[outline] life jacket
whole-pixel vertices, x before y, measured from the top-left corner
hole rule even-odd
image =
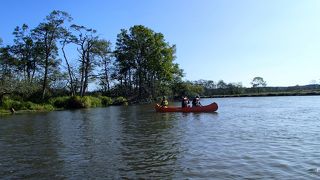
[[[162,106],[168,106],[168,101],[166,100],[162,100],[161,105]]]

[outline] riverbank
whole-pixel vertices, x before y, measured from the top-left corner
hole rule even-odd
[[[13,113],[9,110],[0,109],[0,116],[5,115],[21,114],[30,113],[35,113],[46,112],[57,111],[62,110],[64,109],[60,109],[56,108],[57,109],[49,110],[18,110]]]
[[[85,108],[104,107],[114,105],[127,105],[128,101],[126,98],[120,97],[112,99],[113,98],[103,96],[97,97],[88,96],[82,97],[74,96],[76,97],[60,97],[52,99],[48,104],[37,104],[29,102],[21,102],[10,100],[10,103],[6,104],[6,107],[0,107],[0,115],[22,114],[27,113],[45,112],[56,111],[67,109],[80,109]],[[201,96],[201,98],[220,98],[243,97],[261,97],[284,96],[313,96],[320,95],[320,91],[298,91],[294,92],[270,92],[256,93],[246,94],[224,95]],[[155,101],[147,100],[149,101],[143,101],[139,102],[133,101],[129,104],[149,104]],[[12,107],[16,110],[13,114],[9,107]]]
[[[60,110],[67,109],[80,109],[87,108],[102,107],[106,107],[112,105],[127,105],[128,103],[126,98],[122,97],[113,98],[105,96],[86,96],[82,97],[78,96],[62,96],[49,99],[47,102],[41,104],[28,101],[24,101],[15,99],[5,98],[2,103],[2,106],[0,106],[0,115],[20,114],[24,113],[41,112],[47,112]]]

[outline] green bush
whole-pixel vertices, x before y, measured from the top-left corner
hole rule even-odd
[[[86,96],[82,97],[80,101],[81,101],[81,104],[83,108],[90,108],[91,106],[91,102],[92,102],[90,97],[89,96]]]
[[[100,98],[91,96],[88,96],[91,101],[91,106],[89,107],[101,107],[102,105],[102,100]]]
[[[8,114],[12,114],[11,113],[9,110],[0,109],[0,115]]]
[[[10,98],[5,98],[2,105],[2,109],[7,110],[11,109],[9,108],[14,108],[16,110],[28,110],[45,111],[50,111],[54,110],[54,107],[50,104],[43,104],[45,105],[37,104],[33,103],[29,101],[25,102],[21,102],[16,100],[8,99]]]
[[[31,107],[35,104],[29,101],[26,102],[23,102],[22,105],[22,109],[24,110],[28,110],[33,108]]]
[[[19,110],[23,109],[23,106],[21,102],[19,101],[17,101],[10,99],[7,98],[3,100],[2,107],[3,109],[7,109],[14,108],[15,110]]]
[[[50,104],[45,104],[44,106],[44,110],[48,111],[52,111],[56,109]]]
[[[85,108],[96,107],[107,106],[112,104],[115,105],[122,105],[127,104],[127,99],[123,97],[119,97],[113,100],[112,98],[105,96],[103,96],[99,95],[98,97],[90,96],[86,96],[82,97],[78,96],[71,96],[73,97],[67,96],[57,97],[49,99],[48,104],[36,104],[30,101],[25,102],[17,100],[9,99],[9,97],[3,99],[2,107],[1,108],[5,110],[8,110],[13,107],[16,110],[25,110],[46,111],[50,111],[56,109],[54,108],[74,109]]]
[[[13,100],[6,98],[4,99],[3,100],[2,105],[2,109],[10,109],[11,108],[14,101],[15,100]]]
[[[101,102],[103,106],[107,106],[112,104],[113,103],[112,98],[105,96],[101,96],[99,97],[101,100]]]
[[[118,97],[114,100],[113,104],[116,105],[126,105],[127,103],[127,99],[121,96],[119,97]]]
[[[52,105],[58,108],[68,108],[69,103],[70,99],[70,97],[68,96],[61,96],[63,97],[58,97],[50,99],[49,102]]]
[[[30,110],[43,111],[53,111],[54,109],[54,107],[50,104],[43,104],[45,105],[37,104],[33,104],[30,109]]]
[[[74,109],[83,108],[98,107],[102,106],[103,103],[101,98],[90,96],[83,96],[85,97],[75,96],[70,97],[66,96],[62,96],[64,97],[58,97],[50,99],[50,104],[58,108]]]
[[[72,96],[68,101],[66,108],[73,109],[84,108],[84,106],[81,101],[81,97],[79,96]]]

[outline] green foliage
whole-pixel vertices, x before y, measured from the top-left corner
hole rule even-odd
[[[11,99],[7,98],[6,97],[3,101],[3,103],[1,109],[8,110],[12,108],[14,108],[16,110],[26,110],[43,111],[53,111],[55,108],[50,104],[36,104],[29,101],[25,102]]]
[[[93,96],[90,97],[91,101],[91,107],[101,107],[102,105],[102,100],[101,99],[97,97],[91,97]]]
[[[54,107],[61,108],[70,109],[87,108],[96,107],[107,106],[112,104],[112,100],[110,97],[104,96],[100,96],[96,97],[92,96],[83,96],[85,97],[77,96],[71,96],[73,97],[67,96],[62,96],[64,97],[59,97],[53,98],[49,100],[50,104],[54,106]]]
[[[53,98],[49,100],[50,104],[58,108],[72,109],[85,108],[84,99],[79,96],[71,96],[73,97],[67,96],[61,96],[63,97],[59,97]],[[86,103],[88,103],[87,101]]]
[[[34,105],[35,105],[35,104],[29,101],[25,102],[22,102],[23,105],[21,106],[25,107],[22,109],[27,110],[32,110]]]
[[[171,82],[175,76],[182,76],[182,70],[180,70],[178,64],[174,63],[176,47],[165,41],[163,34],[154,32],[153,30],[141,25],[136,25],[127,30],[122,29],[120,33],[118,34],[115,52],[116,62],[115,60],[116,71],[113,76],[118,80],[127,82],[117,89],[125,96],[134,95],[138,95],[139,98],[143,98],[156,97],[159,92],[159,87],[162,83]]]
[[[260,87],[266,87],[267,84],[266,81],[264,81],[262,77],[254,77],[254,78],[251,83],[253,88]]]
[[[46,102],[51,97],[58,97],[51,98],[49,102],[53,107],[62,108],[85,108],[103,106],[107,106],[111,104],[126,104],[128,98],[137,102],[145,101],[146,102],[164,94],[180,97],[184,95],[191,97],[197,95],[230,95],[246,93],[259,93],[266,92],[266,82],[260,77],[255,77],[251,83],[254,88],[245,90],[240,83],[226,83],[222,80],[216,83],[211,80],[200,80],[196,82],[182,81],[183,71],[175,62],[176,46],[166,41],[163,34],[142,25],[136,25],[126,29],[122,29],[117,36],[115,50],[110,49],[112,43],[99,37],[96,31],[91,28],[73,24],[68,29],[64,23],[72,19],[68,13],[61,11],[52,11],[47,17],[34,28],[30,30],[28,25],[17,26],[13,33],[14,37],[12,45],[3,46],[0,38],[0,104],[4,108],[13,107],[17,109],[42,109],[41,105],[33,104]],[[64,45],[73,44],[79,51],[80,63],[73,67],[67,63],[69,58],[64,54],[62,55],[68,66],[68,74],[60,70],[62,57],[58,53],[59,41]],[[98,77],[104,95],[111,96],[86,96],[89,83],[96,79]],[[70,94],[80,94],[80,96],[69,97]],[[116,96],[124,96],[112,100]],[[2,98],[9,95],[10,99]]]
[[[63,25],[65,21],[69,21],[72,19],[68,13],[61,11],[53,11],[45,18],[45,22],[40,23],[36,28],[32,30],[32,36],[35,42],[40,45],[41,50],[39,52],[43,58],[42,66],[43,68],[43,72],[42,95],[42,99],[44,99],[46,95],[50,82],[51,76],[57,72],[60,62],[57,57],[58,53],[57,41],[65,36],[66,29]]]
[[[97,98],[98,97],[89,96],[85,96],[81,98],[81,101],[80,99],[83,108],[99,107],[103,105],[102,104],[101,99]]]
[[[67,105],[66,108],[69,109],[75,109],[84,108],[84,104],[82,103],[81,98],[80,96],[73,96],[67,101]]]
[[[92,105],[92,98],[88,96],[83,96],[85,97],[81,97],[80,100],[81,103],[83,108],[90,108]]]
[[[113,102],[113,105],[127,105],[127,99],[123,97],[119,96],[121,97],[117,97]]]
[[[20,110],[24,109],[23,106],[23,104],[19,101],[14,100],[6,98],[5,98],[2,103],[2,107],[3,109],[7,109],[14,108],[16,110]]]
[[[145,98],[152,98],[165,93],[170,93],[169,85],[175,77],[182,77],[182,72],[178,64],[174,63],[176,47],[166,42],[163,34],[154,31],[142,25],[136,25],[127,30],[121,30],[118,36],[115,51],[110,49],[111,43],[107,40],[101,39],[96,32],[96,30],[79,25],[71,25],[68,29],[65,22],[70,22],[73,18],[66,12],[54,10],[42,21],[36,27],[32,28],[25,24],[16,27],[13,32],[14,38],[14,43],[5,47],[0,46],[0,104],[4,94],[18,94],[22,98],[19,102],[26,101],[30,101],[38,103],[46,102],[52,96],[57,96],[58,91],[63,93],[58,94],[60,96],[79,93],[82,97],[87,94],[88,83],[98,77],[103,88],[105,95],[116,97],[117,96]],[[59,108],[69,108],[105,106],[113,102],[109,99],[103,99],[99,100],[90,98],[75,98],[65,98],[53,100],[52,105]],[[64,45],[72,44],[78,46],[80,61],[78,68],[69,66],[66,54],[62,54],[68,66],[68,73],[60,71],[61,63],[61,54],[59,58],[58,44],[60,41]],[[12,103],[19,108],[19,103]],[[110,81],[117,81],[120,83],[113,83]]]
[[[51,98],[49,101],[50,104],[58,108],[68,108],[68,105],[71,97],[69,96],[63,96],[61,97]]]
[[[194,97],[194,96],[203,94],[204,90],[204,88],[200,85],[195,84],[189,81],[185,82],[181,81],[176,81],[172,86],[173,92],[173,96],[177,98],[180,98],[182,96]]]
[[[55,108],[50,104],[42,104],[44,105],[38,104],[33,104],[30,108],[30,110],[41,111],[53,111]]]
[[[102,105],[105,106],[111,105],[113,102],[112,98],[105,96],[99,96],[99,97],[101,100]]]
[[[0,109],[0,115],[8,115],[12,113],[8,110],[2,109]]]

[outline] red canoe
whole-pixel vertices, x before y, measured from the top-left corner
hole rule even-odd
[[[168,106],[166,107],[162,107],[158,104],[156,104],[155,109],[158,112],[215,112],[218,108],[217,102],[216,104],[215,102],[213,103],[205,106],[195,107],[183,107],[185,108],[179,107]]]

